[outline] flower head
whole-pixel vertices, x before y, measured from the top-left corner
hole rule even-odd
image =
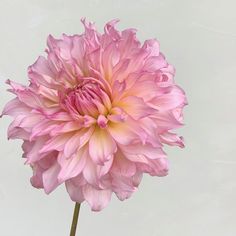
[[[68,36],[64,34],[62,39],[56,39],[49,35],[47,43],[46,57],[40,56],[34,64],[29,67],[28,72],[30,83],[27,87],[8,80],[7,82],[11,87],[10,91],[17,96],[4,107],[3,115],[11,115],[14,119],[8,130],[8,137],[12,139],[23,139],[23,156],[34,171],[31,180],[32,185],[37,188],[44,188],[46,193],[52,192],[58,185],[65,183],[68,192],[72,200],[78,202],[87,201],[93,210],[98,211],[107,206],[113,191],[120,200],[128,199],[137,188],[144,172],[154,176],[165,176],[168,171],[168,162],[163,149],[163,144],[184,146],[182,138],[170,131],[182,126],[182,110],[186,103],[186,98],[183,90],[175,84],[173,79],[175,71],[159,50],[159,44],[155,39],[147,40],[142,44],[137,40],[135,29],[128,29],[120,32],[114,28],[117,21],[112,21],[106,24],[103,35],[97,32],[93,24],[82,20],[86,31],[80,35]]]

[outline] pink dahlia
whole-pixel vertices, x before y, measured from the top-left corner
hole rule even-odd
[[[173,66],[169,64],[159,49],[159,43],[156,39],[147,40],[142,44],[137,40],[135,29],[127,29],[120,32],[114,28],[117,21],[111,21],[105,25],[104,33],[97,32],[93,24],[82,21],[86,30],[83,34],[70,36],[64,34],[61,39],[56,39],[49,35],[47,42],[46,57],[40,56],[35,63],[28,68],[28,74],[30,82],[27,87],[8,80],[7,82],[11,87],[10,91],[17,96],[5,106],[2,115],[13,115],[14,121],[9,125],[8,134],[9,139],[23,139],[23,156],[32,168],[33,172],[31,182],[34,187],[44,189],[46,193],[52,192],[58,185],[65,183],[68,192],[72,200],[80,203],[86,200],[94,211],[99,211],[107,205],[113,192],[122,200],[129,198],[137,188],[144,172],[154,176],[165,176],[168,172],[168,161],[162,144],[184,146],[182,138],[170,131],[182,126],[182,110],[186,103],[185,93],[173,80],[175,72]]]

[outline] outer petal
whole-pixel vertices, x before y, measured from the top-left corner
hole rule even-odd
[[[125,180],[127,181],[121,180],[124,182],[122,183],[117,182],[119,181],[114,181],[113,184],[114,186],[119,185],[117,186],[119,187],[115,188],[115,192],[118,198],[122,201],[129,198],[137,189],[137,188],[140,183],[142,179],[142,174],[138,172],[135,175],[128,179],[129,181]]]
[[[150,104],[157,109],[161,111],[165,111],[168,110],[173,109],[179,106],[182,106],[187,103],[184,91],[178,87],[176,86],[171,86],[173,87],[169,87],[160,89],[159,94],[160,95],[158,95],[150,101]]]
[[[122,35],[121,33],[122,39],[119,44],[119,48],[121,52],[121,56],[122,58],[126,58],[131,57],[133,53],[134,53],[138,50],[140,46],[140,42],[137,40],[136,35],[136,30],[134,29],[129,29],[122,31]]]
[[[9,91],[11,91],[16,94],[18,98],[22,103],[31,108],[35,109],[39,109],[43,107],[43,104],[41,99],[39,95],[35,93],[31,87],[27,88],[15,83],[12,81],[8,80],[7,83],[13,88]]]
[[[125,157],[123,153],[119,150],[118,150],[114,157],[114,159],[113,164],[111,169],[111,173],[114,173],[119,176],[125,176],[129,177],[134,175],[136,172],[136,168],[135,164]],[[119,178],[118,176],[117,178]]]
[[[98,190],[91,186],[91,185],[87,185],[83,187],[83,194],[85,199],[89,204],[91,207],[93,211],[99,211],[103,209],[109,203],[111,198],[112,192],[110,189],[104,190]]]
[[[182,126],[183,124],[178,120],[176,118],[172,111],[161,111],[154,115],[152,119],[156,122],[157,126],[157,131],[160,133],[162,133],[169,130],[178,128]]]
[[[167,132],[160,135],[160,137],[162,142],[167,144],[171,146],[178,146],[182,148],[184,147],[184,142],[183,137],[180,136],[180,137],[177,135],[173,133]]]
[[[56,74],[57,72],[50,62],[50,60],[48,60],[45,58],[41,56],[40,56],[35,63],[28,68],[28,74],[32,82],[38,84],[38,85],[42,85],[48,88],[56,89],[59,87],[60,83],[54,79],[57,75]]]
[[[42,176],[44,169],[39,166],[40,165],[35,165],[33,168],[33,175],[30,180],[31,183],[33,187],[38,188],[43,188],[43,183]]]
[[[137,167],[139,171],[146,173],[148,173],[152,176],[166,176],[168,173],[169,166],[167,158],[159,158],[157,159],[152,159],[154,160],[149,159],[145,159],[147,160],[147,163],[137,163]]]
[[[26,105],[21,102],[20,102],[18,98],[15,98],[13,99],[6,104],[4,108],[0,117],[4,115],[8,115],[13,116],[21,115],[27,113],[31,112],[30,111],[30,108],[26,106]]]
[[[156,111],[156,110],[148,106],[150,105],[146,104],[142,98],[134,96],[129,96],[124,98],[116,105],[122,107],[133,119],[138,120],[140,119],[148,116],[155,113]]]
[[[60,171],[60,166],[56,161],[53,166],[52,166],[47,170],[43,173],[43,183],[45,192],[48,194],[54,190],[60,183],[57,178]]]
[[[141,156],[143,155],[149,159],[156,159],[166,157],[166,155],[160,147],[157,148],[147,144],[143,145],[139,143],[140,144],[136,144],[127,146],[120,146],[120,147],[125,154],[129,158],[130,155],[137,155],[137,157]]]
[[[48,139],[48,137],[47,136],[43,136],[38,138],[34,141],[32,142],[24,142],[24,144],[23,149],[28,149],[28,150],[25,154],[26,159],[27,157],[27,164],[34,163],[32,162],[38,161],[44,157],[45,155],[46,154],[41,154],[39,153],[40,151],[43,147],[45,143]]]
[[[160,47],[159,42],[155,39],[148,39],[150,40],[145,40],[144,44],[143,45],[143,49],[144,49],[149,52],[149,56],[159,56],[160,52]]]
[[[125,145],[127,145],[131,143],[137,141],[135,140],[140,140],[144,143],[146,142],[147,136],[146,132],[139,126],[138,122],[133,120],[132,118],[128,118],[125,122],[117,123],[111,123],[108,128],[108,130],[113,138],[119,143]]]
[[[163,55],[161,54],[158,56],[154,56],[150,57],[147,59],[143,68],[143,70],[151,72],[156,71],[164,67],[167,67],[168,65],[168,64]]]
[[[82,203],[84,201],[84,197],[82,189],[82,187],[84,184],[84,180],[82,176],[82,175],[77,176],[77,177],[66,181],[66,188],[70,196],[71,200],[77,202]]]
[[[63,150],[66,143],[71,136],[71,134],[64,134],[62,135],[61,135],[51,138],[40,151],[40,153],[42,153],[52,151],[54,150],[61,151]]]
[[[86,159],[88,155],[88,152],[86,147],[83,147],[75,153],[72,157],[68,158],[67,158],[62,154],[59,155],[58,160],[59,163],[61,167],[60,174],[59,172],[58,178],[60,181],[64,181],[68,179],[72,178],[80,174],[84,168],[86,163]]]

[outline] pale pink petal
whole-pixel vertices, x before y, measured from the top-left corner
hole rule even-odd
[[[47,136],[44,136],[40,137],[36,140],[32,142],[26,142],[23,144],[28,146],[28,149],[26,146],[25,148],[29,150],[29,151],[25,153],[25,156],[27,159],[26,163],[28,164],[32,163],[36,161],[38,161],[46,155],[44,154],[39,155],[40,150],[42,149],[46,142],[48,138]]]
[[[33,171],[33,175],[30,179],[30,181],[33,187],[38,188],[43,188],[43,182],[42,175],[44,171],[45,170],[38,165],[34,165],[36,166],[32,167]]]
[[[162,133],[169,130],[178,128],[182,126],[183,125],[180,121],[176,119],[172,111],[164,111],[166,112],[160,111],[153,116],[153,120],[156,122],[157,126],[157,131],[160,133]]]
[[[99,186],[99,179],[98,174],[96,170],[96,164],[91,160],[90,156],[88,157],[87,158],[86,163],[84,168],[83,171],[83,176],[86,181],[90,184],[94,186]]]
[[[169,166],[167,158],[159,158],[157,159],[146,159],[147,161],[147,163],[137,163],[137,168],[140,172],[141,171],[145,173],[149,173],[152,176],[166,176],[168,173]]]
[[[82,148],[75,153],[74,155],[69,158],[67,158],[61,153],[59,154],[58,161],[61,167],[60,174],[59,172],[58,178],[60,181],[64,181],[68,179],[72,178],[80,174],[83,170],[85,166],[86,162],[86,159],[88,155],[88,151],[86,147],[84,148]]]
[[[43,120],[39,122],[32,128],[31,133],[30,139],[33,140],[36,136],[40,136],[45,135],[50,133],[50,131],[51,131],[58,127],[58,123],[57,123],[54,121],[49,120],[45,119],[43,119]]]
[[[131,118],[127,118],[126,122],[114,124],[110,124],[108,127],[108,129],[111,135],[116,141],[117,142],[124,145],[127,145],[133,142],[138,139],[139,141],[139,139],[144,143],[146,142],[147,136],[146,132],[139,126],[138,122],[133,121]]]
[[[91,157],[94,162],[100,165],[102,165],[111,158],[114,153],[116,152],[117,148],[116,144],[112,137],[111,136],[106,130],[98,128],[96,128],[89,142],[89,153]]]
[[[98,165],[96,169],[97,169],[96,171],[99,178],[100,178],[110,172],[113,162],[114,158],[114,156],[112,156],[108,161],[103,164],[105,165],[100,166],[102,165]]]
[[[58,180],[58,175],[60,172],[60,166],[56,161],[53,165],[43,173],[42,178],[43,176],[43,183],[45,192],[48,194],[54,190],[60,183]]]
[[[30,133],[19,127],[12,127],[12,124],[10,124],[8,128],[7,135],[8,139],[18,139],[29,140],[30,136]]]
[[[126,177],[113,174],[112,177],[112,185],[113,189],[117,196],[120,200],[124,200],[131,196],[133,192],[137,190],[136,186],[134,186],[132,179],[132,177]]]
[[[12,88],[12,90],[11,91],[16,94],[18,98],[21,102],[29,107],[36,109],[36,108],[38,109],[42,107],[43,107],[43,105],[42,100],[41,100],[39,95],[35,94],[32,89],[33,88],[26,88],[18,84],[13,82],[13,81],[8,80],[7,82]]]
[[[59,81],[54,80],[55,77],[57,72],[51,62],[45,58],[41,56],[37,59],[37,60],[33,65],[29,66],[28,70],[28,74],[30,78],[33,83],[37,83],[38,85],[42,85],[46,87],[46,88],[57,89],[61,86],[60,85]]]
[[[5,106],[0,117],[4,115],[16,116],[21,115],[25,113],[29,113],[30,112],[30,108],[26,106],[21,102],[20,102],[18,98],[13,98],[15,99],[10,100]]]
[[[134,29],[129,29],[122,31],[121,37],[122,35],[122,39],[119,44],[119,49],[121,53],[121,57],[124,58],[130,57],[134,53],[139,49],[140,45],[141,45],[136,36],[136,30]]]
[[[134,73],[129,75],[125,81],[126,86],[126,90],[123,93],[124,95],[129,96],[135,96],[139,97],[143,99],[145,103],[152,99],[152,98],[156,97],[158,87],[156,81],[156,75],[152,73],[148,72],[143,72],[141,73]]]
[[[120,53],[118,49],[116,44],[112,42],[105,48],[103,53],[102,54],[102,58],[103,74],[104,78],[108,81],[111,81],[113,70],[114,67],[118,62],[120,58]]]
[[[186,98],[183,90],[176,86],[171,86],[173,87],[169,87],[161,89],[160,88],[159,94],[149,102],[152,106],[161,111],[164,110],[169,110],[175,108],[184,104],[186,104]]]
[[[124,176],[133,176],[136,172],[136,165],[128,159],[126,157],[120,150],[118,150],[114,157],[114,159],[113,164],[111,169],[111,173],[113,173],[117,175]]]
[[[157,111],[146,104],[145,103],[143,99],[135,96],[128,96],[119,101],[119,102],[117,105],[123,108],[125,112],[127,112],[133,119],[138,120],[142,118],[146,117],[155,113]]]
[[[166,133],[160,134],[160,137],[162,142],[167,144],[171,146],[178,146],[182,148],[184,147],[184,142],[183,137],[180,136],[180,137],[177,135],[173,133],[168,132],[164,132]]]
[[[143,145],[139,143],[137,144],[126,146],[120,146],[120,149],[121,147],[123,154],[124,152],[126,156],[127,154],[127,158],[129,158],[129,155],[136,155],[138,159],[139,156],[143,156],[143,155],[149,159],[157,159],[166,157],[166,155],[162,149],[163,148],[157,147],[159,148],[151,146],[153,145],[149,145],[147,144]]]
[[[71,136],[71,134],[63,134],[65,135],[60,135],[52,138],[47,141],[47,143],[45,143],[44,147],[40,150],[40,154],[41,153],[52,151],[54,150],[61,151],[63,150],[65,145],[67,141]]]
[[[74,153],[80,148],[86,144],[89,140],[94,131],[94,127],[90,127],[92,128],[87,129],[89,128],[82,129],[73,134],[74,135],[70,137],[66,143],[64,149],[64,155],[67,157],[69,157]]]
[[[85,185],[87,186],[83,186],[83,194],[85,199],[89,204],[92,210],[95,211],[100,211],[104,208],[105,208],[108,203],[109,203],[111,198],[112,192],[110,189],[104,190],[100,190],[96,189],[90,185]]]
[[[145,40],[145,41],[142,48],[149,52],[149,56],[159,56],[160,52],[160,47],[159,42],[155,39],[148,39],[150,40]]]
[[[83,178],[81,176],[77,176],[77,177],[66,181],[65,183],[67,191],[70,196],[71,200],[76,202],[81,203],[84,201],[84,197],[82,189],[83,183]]]
[[[168,66],[167,62],[162,54],[158,55],[160,56],[154,56],[150,57],[147,59],[143,68],[146,71],[151,72],[155,71],[160,70],[160,69]]]

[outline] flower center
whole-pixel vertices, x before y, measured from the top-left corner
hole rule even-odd
[[[87,115],[91,116],[96,119],[101,115],[106,115],[109,109],[110,99],[103,88],[102,87],[98,82],[91,78],[83,80],[76,86],[77,87],[67,89],[64,94],[60,94],[60,102],[63,108],[67,110],[70,113],[82,115],[82,116]]]

